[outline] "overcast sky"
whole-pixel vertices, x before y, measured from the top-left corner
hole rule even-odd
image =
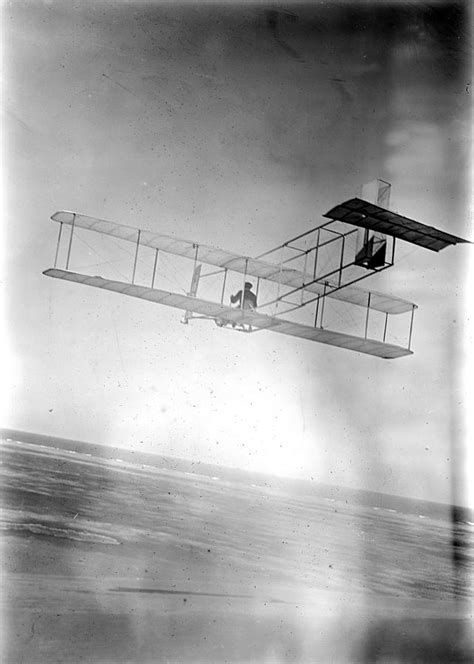
[[[68,209],[221,247],[254,256],[322,222],[321,215],[336,204],[359,193],[361,185],[377,176],[392,183],[392,209],[465,238],[474,238],[467,189],[471,140],[470,123],[469,17],[463,8],[433,3],[357,3],[293,6],[294,14],[268,12],[269,5],[170,5],[152,2],[44,2],[3,3],[4,69],[4,171],[5,253],[3,261],[10,386],[1,424],[7,427],[420,498],[450,502],[455,465],[462,465],[467,403],[462,371],[467,362],[466,298],[469,245],[458,245],[437,254],[399,242],[395,267],[372,280],[372,287],[417,302],[411,357],[388,361],[273,333],[236,334],[203,321],[180,326],[180,311],[44,277],[41,271],[53,265],[58,226],[48,219],[57,209]],[[188,286],[189,275],[164,275],[176,280],[175,290]]]

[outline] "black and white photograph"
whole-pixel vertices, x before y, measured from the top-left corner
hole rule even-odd
[[[472,220],[472,6],[470,0],[347,0],[295,2],[120,0],[5,0],[1,3],[2,79],[1,373],[0,460],[1,661],[9,664],[343,664],[466,663],[473,662],[474,510],[472,433],[474,230]]]

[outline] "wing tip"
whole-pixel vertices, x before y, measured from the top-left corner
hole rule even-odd
[[[49,217],[53,221],[67,223],[71,222],[73,216],[79,214],[75,211],[69,210],[58,210]]]

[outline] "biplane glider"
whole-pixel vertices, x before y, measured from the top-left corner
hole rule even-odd
[[[466,240],[387,210],[390,185],[378,179],[363,189],[362,198],[353,198],[336,206],[326,213],[322,224],[255,258],[246,256],[152,231],[134,228],[70,211],[58,211],[50,218],[60,224],[54,266],[43,273],[48,276],[116,292],[184,310],[184,324],[196,318],[213,320],[219,327],[247,333],[269,330],[388,359],[410,355],[414,313],[416,305],[406,300],[357,287],[355,283],[394,265],[396,240],[402,240],[436,252]],[[73,237],[84,229],[128,247],[127,260],[134,259],[130,277],[118,279],[71,271],[70,264]],[[171,256],[192,265],[191,285],[187,291],[180,293],[156,287],[160,256]],[[362,312],[362,321],[350,320],[354,330],[335,331],[336,325],[323,318],[330,304]],[[238,307],[231,306],[227,299],[231,289],[243,288],[250,278],[256,281],[257,307],[246,307],[242,296]],[[409,322],[402,334],[398,323],[394,342],[390,337],[391,320],[401,318],[408,313]],[[149,270],[146,277],[138,274],[139,254],[147,251]],[[65,226],[70,227],[67,247],[60,243]],[[60,250],[65,256],[65,270],[57,267]],[[203,264],[217,269],[203,273]]]

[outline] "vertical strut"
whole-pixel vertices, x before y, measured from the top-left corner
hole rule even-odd
[[[413,305],[412,307],[412,311],[410,325],[409,337],[408,346],[408,350],[412,349],[411,348],[411,344],[413,325],[414,317],[414,313],[416,306],[417,305]]]
[[[154,288],[154,284],[156,272],[157,263],[159,250],[156,247],[155,251],[155,255],[153,273],[151,287],[152,288]]]
[[[277,293],[277,297],[276,299],[277,307],[280,299],[281,284],[282,270],[282,266],[280,263],[279,270],[279,275]]]
[[[303,279],[301,293],[301,304],[305,303],[304,302],[305,282],[305,278],[307,265],[308,255],[308,251],[305,252],[305,253],[303,269]]]
[[[341,286],[342,276],[343,264],[344,256],[345,242],[345,238],[343,235],[342,239],[341,256],[339,270],[339,276],[338,285]]]
[[[370,291],[368,295],[367,310],[365,328],[365,339],[367,339],[368,327],[369,320],[370,306],[371,298],[371,294]]]
[[[248,264],[248,258],[246,258],[245,261],[245,268],[243,278],[243,286],[240,307],[242,309],[244,308],[244,304],[245,286],[247,276]]]
[[[224,298],[226,282],[227,277],[227,273],[228,271],[226,267],[224,270],[224,277],[221,296],[221,300],[220,302],[222,306]]]
[[[383,341],[384,343],[386,339],[386,335],[388,320],[388,312],[386,312],[385,316],[385,320],[383,336]]]
[[[319,247],[320,239],[320,229],[318,229],[316,245],[315,252],[314,266],[313,273],[313,278],[316,279],[316,275],[318,258]]]
[[[320,327],[322,328],[323,326],[323,321],[324,309],[326,292],[327,282],[325,282],[324,285],[323,297],[321,311]]]
[[[57,265],[57,262],[59,251],[60,244],[62,232],[63,224],[63,222],[60,222],[59,233],[58,238],[56,251],[54,263],[54,267],[58,266]]]
[[[320,296],[318,296],[316,302],[316,309],[315,318],[314,327],[317,327],[318,318],[319,308]]]
[[[75,226],[75,219],[76,215],[77,214],[73,213],[73,220],[72,220],[70,236],[66,264],[66,270],[68,270],[71,251],[73,235]]]
[[[136,249],[134,263],[132,278],[132,284],[134,284],[136,269],[138,255],[139,245],[141,232],[142,231],[138,230],[137,239]]]

